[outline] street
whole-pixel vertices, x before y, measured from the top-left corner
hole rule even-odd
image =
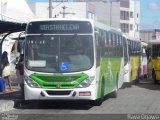
[[[88,102],[82,101],[56,101],[36,102],[28,103],[28,104],[21,106],[17,106],[12,110],[3,113],[7,114],[18,115],[19,115],[19,119],[24,115],[26,119],[30,119],[36,116],[36,119],[40,119],[47,115],[51,117],[51,118],[54,116],[58,116],[59,119],[69,119],[71,114],[72,115],[79,115],[79,118],[81,118],[80,115],[84,115],[86,119],[91,118],[97,119],[94,116],[96,114],[102,116],[108,115],[115,114],[160,114],[160,108],[159,104],[160,98],[160,89],[159,85],[154,85],[151,81],[149,82],[144,82],[137,85],[132,85],[132,87],[125,88],[123,89],[119,89],[117,98],[109,98],[109,96],[107,96],[103,103],[99,106],[94,106]],[[91,114],[95,114],[93,116]],[[92,117],[88,117],[91,115]]]

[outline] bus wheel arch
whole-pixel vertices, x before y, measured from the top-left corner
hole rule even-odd
[[[115,89],[110,95],[110,97],[113,98],[117,98],[118,94],[118,81],[119,77],[118,76],[119,74],[117,72],[116,79]]]
[[[93,101],[93,105],[98,106],[100,106],[102,103],[104,99],[105,93],[105,78],[104,75],[101,79],[101,83],[100,96],[97,100]]]
[[[137,74],[135,84],[141,83],[140,82],[141,78],[140,73],[141,69],[139,65],[137,72]]]

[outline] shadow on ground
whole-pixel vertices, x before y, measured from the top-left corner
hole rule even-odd
[[[136,84],[133,84],[136,86],[147,89],[151,90],[160,91],[160,82],[156,84],[154,84],[154,82],[152,78],[148,78],[140,80],[140,82]]]

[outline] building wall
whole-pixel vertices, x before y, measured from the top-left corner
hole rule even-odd
[[[121,0],[120,16],[120,24],[122,32],[124,32],[125,35],[138,39],[140,39],[139,35],[139,31],[140,15],[140,0]]]
[[[106,3],[100,2],[96,2],[96,18],[97,20],[102,22],[113,27],[115,27],[120,28],[123,33],[128,36],[136,39],[140,39],[139,36],[139,29],[140,17],[139,19],[140,13],[140,0],[120,0],[120,2],[115,0],[111,2],[104,2]]]
[[[156,36],[155,31],[154,29],[150,30],[140,30],[140,37],[141,41],[147,41],[156,39],[156,38],[155,34]]]
[[[120,28],[120,22],[119,24],[120,18],[120,11],[119,13],[120,9],[120,2],[114,2],[110,3],[106,2],[107,3],[99,2],[95,2],[96,12],[95,11],[96,20],[108,25],[112,26],[113,27]]]
[[[154,40],[160,40],[160,29],[149,29],[145,30],[140,30],[140,35],[141,41],[145,41]]]
[[[33,14],[25,0],[0,0],[0,5],[1,7],[0,12],[1,16],[0,19],[3,20],[13,21],[20,22],[24,22],[29,21],[34,18],[34,14]]]
[[[139,32],[140,17],[140,0],[131,0],[131,6],[133,4],[134,7],[130,7],[133,8],[129,11],[133,10],[131,11],[135,11],[133,13],[133,17],[134,17],[132,22],[131,20],[131,24],[133,24],[133,31],[129,32],[131,33],[130,37],[131,35],[137,39],[140,39]]]

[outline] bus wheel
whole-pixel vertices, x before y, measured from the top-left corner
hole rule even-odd
[[[154,70],[152,70],[152,77],[154,81],[154,84],[157,84],[158,82],[156,78],[156,74]]]
[[[137,84],[141,82],[139,81],[143,78],[140,77],[140,68],[138,68],[137,76],[136,77],[135,84]]]
[[[146,73],[143,78],[146,79],[148,78],[148,75]]]

